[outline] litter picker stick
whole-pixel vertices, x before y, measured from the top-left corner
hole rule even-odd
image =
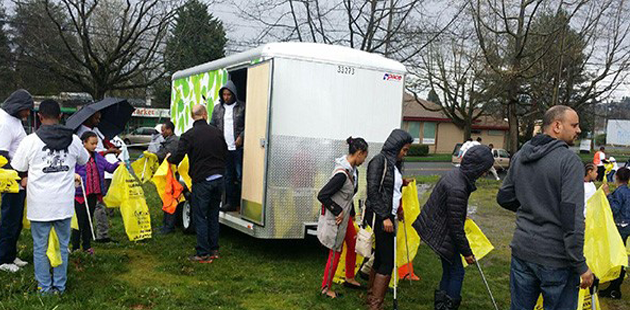
[[[406,276],[406,278],[407,276],[411,285],[412,283],[412,277],[413,271],[412,266],[410,262],[410,258],[407,233],[406,223],[404,221],[403,223],[405,238],[405,242],[406,248],[408,272]]]
[[[144,181],[144,177],[146,169],[147,163],[148,158],[145,157],[144,165],[142,174],[141,179],[143,181]]]
[[[92,222],[90,210],[89,209],[89,205],[85,188],[83,181],[82,177],[80,182],[84,198],[85,206],[89,223],[90,228],[93,240],[96,240]]]
[[[394,229],[394,260],[394,281],[393,296],[394,294],[393,303],[393,310],[398,310],[397,293],[398,274],[397,269],[397,228],[395,224]]]
[[[480,266],[479,262],[475,259],[475,263],[477,267],[483,281],[486,287],[491,299],[494,306],[495,310],[499,310],[495,300],[489,286],[485,276]]]
[[[592,285],[589,289],[591,296],[591,309],[594,310],[598,310],[597,307],[597,303],[596,296],[598,292],[599,279],[596,277],[594,277],[594,280]]]

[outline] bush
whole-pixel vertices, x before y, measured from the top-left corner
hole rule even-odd
[[[429,152],[429,146],[427,145],[416,144],[412,144],[407,155],[410,156],[427,156]]]
[[[595,137],[595,146],[602,146],[606,145],[606,134],[600,134]]]

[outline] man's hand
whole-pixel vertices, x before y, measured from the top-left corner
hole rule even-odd
[[[342,210],[335,218],[336,225],[340,225],[342,221],[344,216],[344,212]]]
[[[403,186],[407,186],[409,184],[414,180],[412,179],[403,179]]]
[[[235,144],[237,148],[240,148],[243,144],[243,142],[242,135],[239,135],[235,141]]]
[[[388,218],[383,221],[383,228],[385,232],[389,233],[393,233],[394,231],[394,227],[392,221]]]
[[[398,220],[402,222],[404,222],[404,211],[402,207],[402,205],[401,205],[398,210],[397,212]]]
[[[469,255],[471,256],[466,256],[465,259],[468,264],[471,265],[475,263],[476,259],[474,255]]]
[[[74,175],[74,179],[75,187],[80,187],[81,185],[81,177],[80,175],[75,173]]]
[[[20,181],[20,185],[24,188],[28,187],[27,186],[27,181],[28,177],[22,177]]]
[[[118,166],[124,166],[125,164],[125,162],[121,161],[118,163]]]
[[[105,153],[105,154],[109,154],[114,153],[117,155],[119,155],[121,152],[121,150],[115,147],[112,147],[108,149]]]
[[[603,183],[601,186],[605,194],[608,195],[610,194],[610,190],[608,185],[607,183]]]
[[[164,160],[167,160],[171,155],[171,153],[167,153]]]
[[[594,279],[594,275],[590,268],[587,271],[580,276],[581,278],[580,288],[582,289],[586,289],[591,287],[593,285]]]

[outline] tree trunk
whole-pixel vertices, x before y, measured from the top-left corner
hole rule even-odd
[[[511,95],[509,99],[508,105],[507,110],[508,108],[508,121],[509,125],[508,142],[508,152],[511,154],[515,154],[518,150],[518,139],[519,135],[518,130],[518,122],[517,109],[518,100],[515,95]]]
[[[463,141],[467,141],[473,135],[471,134],[472,128],[472,120],[469,119],[465,121],[464,124],[463,128],[462,128],[464,133],[463,137]]]

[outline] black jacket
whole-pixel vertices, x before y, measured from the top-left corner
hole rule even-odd
[[[403,162],[397,161],[397,156],[404,145],[412,143],[413,139],[409,133],[399,129],[394,129],[386,141],[380,153],[370,160],[367,170],[367,182],[366,219],[370,224],[372,221],[372,213],[377,215],[377,222],[390,218],[393,222],[394,218],[392,214],[393,202],[394,181],[395,175],[394,171],[395,167],[401,168]],[[383,178],[383,169],[386,169],[386,171]]]
[[[233,115],[234,119],[233,126],[234,137],[235,141],[239,136],[242,136],[244,131],[245,115],[245,102],[239,101],[236,87],[232,81],[228,81],[219,91],[219,104],[215,105],[214,108],[211,119],[210,124],[216,126],[223,134],[224,130],[224,124],[225,104],[226,104],[223,100],[222,93],[224,89],[229,90],[233,95],[235,102],[233,103],[234,105]]]
[[[426,243],[439,255],[450,262],[459,258],[458,254],[469,256],[473,254],[465,234],[464,225],[467,214],[468,199],[471,193],[476,190],[475,181],[492,167],[494,160],[490,148],[480,145],[471,148],[467,151],[459,168],[450,171],[439,180],[432,192],[427,202],[422,209],[420,214],[412,225],[416,230],[422,240]]]
[[[216,127],[208,125],[205,120],[198,120],[193,123],[193,127],[181,135],[176,153],[169,157],[168,161],[173,164],[177,164],[182,161],[185,155],[188,155],[190,163],[189,175],[191,176],[193,183],[204,181],[208,177],[217,174],[223,175],[225,171],[227,148],[223,135]]]

